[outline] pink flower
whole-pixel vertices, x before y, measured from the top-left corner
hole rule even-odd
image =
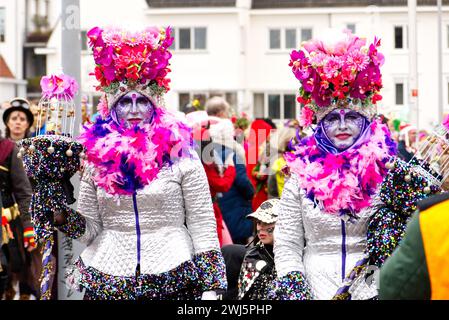
[[[307,127],[311,125],[313,120],[314,113],[311,109],[306,106],[302,108],[302,109],[299,120],[299,123],[301,127]]]
[[[330,57],[327,62],[324,66],[323,70],[326,78],[328,78],[328,79],[336,77],[338,75],[339,71],[343,64],[341,59],[337,57]]]
[[[354,69],[352,70],[360,71],[364,70],[367,66],[369,63],[369,59],[368,55],[365,54],[360,51],[355,50],[350,52],[347,56],[346,60],[346,64],[347,64]]]
[[[67,75],[62,74],[60,75],[56,75],[46,76],[42,77],[40,84],[41,86],[43,96],[47,98],[58,98],[67,97],[71,99],[77,93],[78,89],[78,85],[74,78]]]

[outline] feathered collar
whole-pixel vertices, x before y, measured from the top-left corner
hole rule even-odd
[[[180,158],[192,156],[193,140],[190,128],[166,110],[157,107],[152,122],[138,127],[127,128],[117,125],[109,116],[105,119],[98,117],[94,123],[84,127],[79,139],[86,149],[87,161],[96,167],[96,172],[93,177],[96,184],[110,194],[115,195],[130,195],[143,188],[155,179],[162,168],[167,165],[171,165]]]
[[[349,149],[342,153],[334,154],[323,151],[319,146],[314,136],[303,139],[294,147],[294,152],[285,155],[290,171],[298,175],[300,187],[306,190],[306,197],[322,207],[325,213],[341,216],[346,215],[354,217],[363,209],[370,206],[372,198],[387,172],[385,165],[392,156],[396,154],[396,144],[392,139],[388,127],[375,119],[368,128],[369,132],[365,142],[360,143],[355,147]]]

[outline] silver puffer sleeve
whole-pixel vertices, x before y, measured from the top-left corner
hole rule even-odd
[[[79,241],[88,245],[100,234],[103,228],[99,210],[99,206],[97,196],[97,189],[93,181],[92,176],[94,171],[94,167],[90,165],[87,165],[83,173],[80,184],[80,189],[78,203],[78,212],[85,218],[85,231],[83,235],[77,239]]]
[[[291,272],[298,271],[304,273],[303,257],[304,241],[304,228],[302,218],[302,209],[297,176],[292,173],[291,177],[287,181],[283,190],[281,200],[278,209],[279,214],[274,233],[274,249],[276,269],[279,277],[285,276]]]
[[[202,163],[198,160],[192,160],[190,161],[184,161],[181,171],[183,172],[183,176],[181,184],[186,213],[186,224],[192,239],[195,254],[212,250],[220,250],[216,229],[216,222],[213,209],[212,201],[207,178]]]

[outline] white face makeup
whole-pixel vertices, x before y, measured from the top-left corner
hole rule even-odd
[[[141,94],[135,91],[131,91],[125,95],[118,100],[113,109],[112,115],[115,121],[119,124],[123,124],[128,127],[131,127],[145,123],[149,123],[151,120],[154,111],[154,107],[152,102],[148,98]]]
[[[331,112],[322,120],[325,133],[334,146],[340,150],[346,149],[350,147],[355,143],[361,132],[362,127],[364,122],[363,116],[356,112],[350,109],[336,109]]]

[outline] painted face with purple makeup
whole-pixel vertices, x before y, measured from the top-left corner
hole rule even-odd
[[[136,91],[131,91],[120,98],[117,102],[112,110],[111,115],[114,121],[119,124],[127,127],[131,127],[142,124],[151,122],[154,111],[154,106],[150,99]]]
[[[352,146],[360,135],[364,123],[364,119],[362,115],[350,109],[336,109],[331,112],[322,120],[324,131],[327,136],[337,149],[344,150]]]

